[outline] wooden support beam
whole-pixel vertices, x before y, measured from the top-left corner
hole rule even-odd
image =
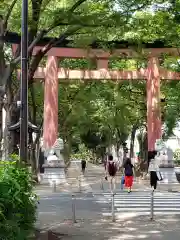
[[[71,48],[57,48],[55,47],[50,49],[46,56],[53,56],[61,58],[90,58],[103,59],[107,59],[111,57],[132,58],[138,58],[138,57],[143,55],[143,53],[146,57],[159,56],[164,53],[174,56],[179,56],[179,53],[180,49],[174,48],[150,48],[142,49],[141,53],[132,48],[124,49],[116,49],[113,51],[106,51],[102,49],[91,49]],[[34,56],[40,50],[44,47],[40,47],[36,46],[38,47],[34,47],[33,54]],[[12,44],[12,49],[14,54],[15,53],[18,46],[17,44]]]
[[[65,79],[66,80],[112,80],[131,80],[135,79],[139,80],[144,79],[145,81],[145,70],[143,69],[139,71],[112,71],[103,69],[99,70],[71,70],[63,68],[59,68],[58,71],[58,79],[61,80]],[[34,78],[38,80],[39,79],[44,79],[46,74],[46,68],[43,68],[39,67],[35,73]],[[20,70],[17,71],[20,72]]]
[[[175,72],[171,71],[161,68],[160,71],[160,76],[161,80],[180,80],[180,72]]]
[[[59,68],[58,71],[58,79],[61,80],[112,80],[146,80],[147,76],[147,70],[145,69],[141,69],[138,71],[129,71],[123,70],[125,71],[108,70],[104,69],[94,70],[72,70],[63,68]],[[180,80],[180,73],[176,72],[169,71],[165,69],[160,68],[160,78],[163,80]],[[43,68],[39,67],[35,73],[34,78],[38,80],[39,79],[45,79],[46,72],[46,68]],[[18,70],[18,75],[20,74],[20,70]]]

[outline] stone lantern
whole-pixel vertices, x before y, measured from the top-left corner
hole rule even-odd
[[[17,139],[16,140],[16,145],[19,150],[20,136],[20,119],[18,122],[8,127],[8,130],[12,132],[14,132],[12,131],[16,132]],[[37,133],[39,132],[39,128],[35,125],[30,122],[28,122],[28,132],[29,134],[35,132],[33,133]],[[28,146],[29,150],[31,148],[31,144],[32,144],[30,137],[28,140]]]

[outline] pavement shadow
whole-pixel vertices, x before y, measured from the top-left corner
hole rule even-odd
[[[126,239],[135,240],[143,239],[150,240],[170,240],[171,238],[174,240],[179,240],[180,238],[179,224],[180,224],[180,216],[158,216],[155,221],[150,221],[148,217],[141,216],[127,217],[127,215],[124,219],[122,215],[121,218],[116,220],[116,222],[112,222],[110,218],[104,218],[93,220],[80,220],[74,224],[70,221],[65,222],[67,223],[62,223],[55,227],[52,231],[53,236],[47,235],[50,233],[44,233],[43,238],[37,238],[34,240],[54,240],[58,239],[67,240],[71,239],[74,240],[120,240]]]

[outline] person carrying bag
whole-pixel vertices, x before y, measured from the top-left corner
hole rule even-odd
[[[128,189],[128,193],[129,193],[133,190],[132,189],[134,174],[134,167],[132,163],[131,164],[131,159],[129,158],[127,158],[124,165],[124,169],[125,183],[125,187],[129,188]]]
[[[159,165],[160,163],[158,155],[157,157],[157,153],[155,150],[154,152],[151,159],[150,159],[148,171],[150,174],[150,184],[153,189],[153,191],[157,189],[157,183],[158,181],[162,181],[163,179],[161,173],[159,169]]]
[[[111,192],[115,192],[116,188],[116,179],[117,167],[117,163],[113,160],[113,156],[111,154],[110,156],[109,154],[107,163],[106,168],[106,174],[105,179],[108,180],[109,180],[110,186],[110,188]]]

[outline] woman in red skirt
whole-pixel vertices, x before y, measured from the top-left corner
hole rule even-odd
[[[130,193],[132,189],[133,181],[134,171],[134,167],[132,163],[131,164],[131,159],[129,158],[127,158],[125,163],[124,166],[125,183],[125,187],[129,188],[128,189],[128,193]]]

